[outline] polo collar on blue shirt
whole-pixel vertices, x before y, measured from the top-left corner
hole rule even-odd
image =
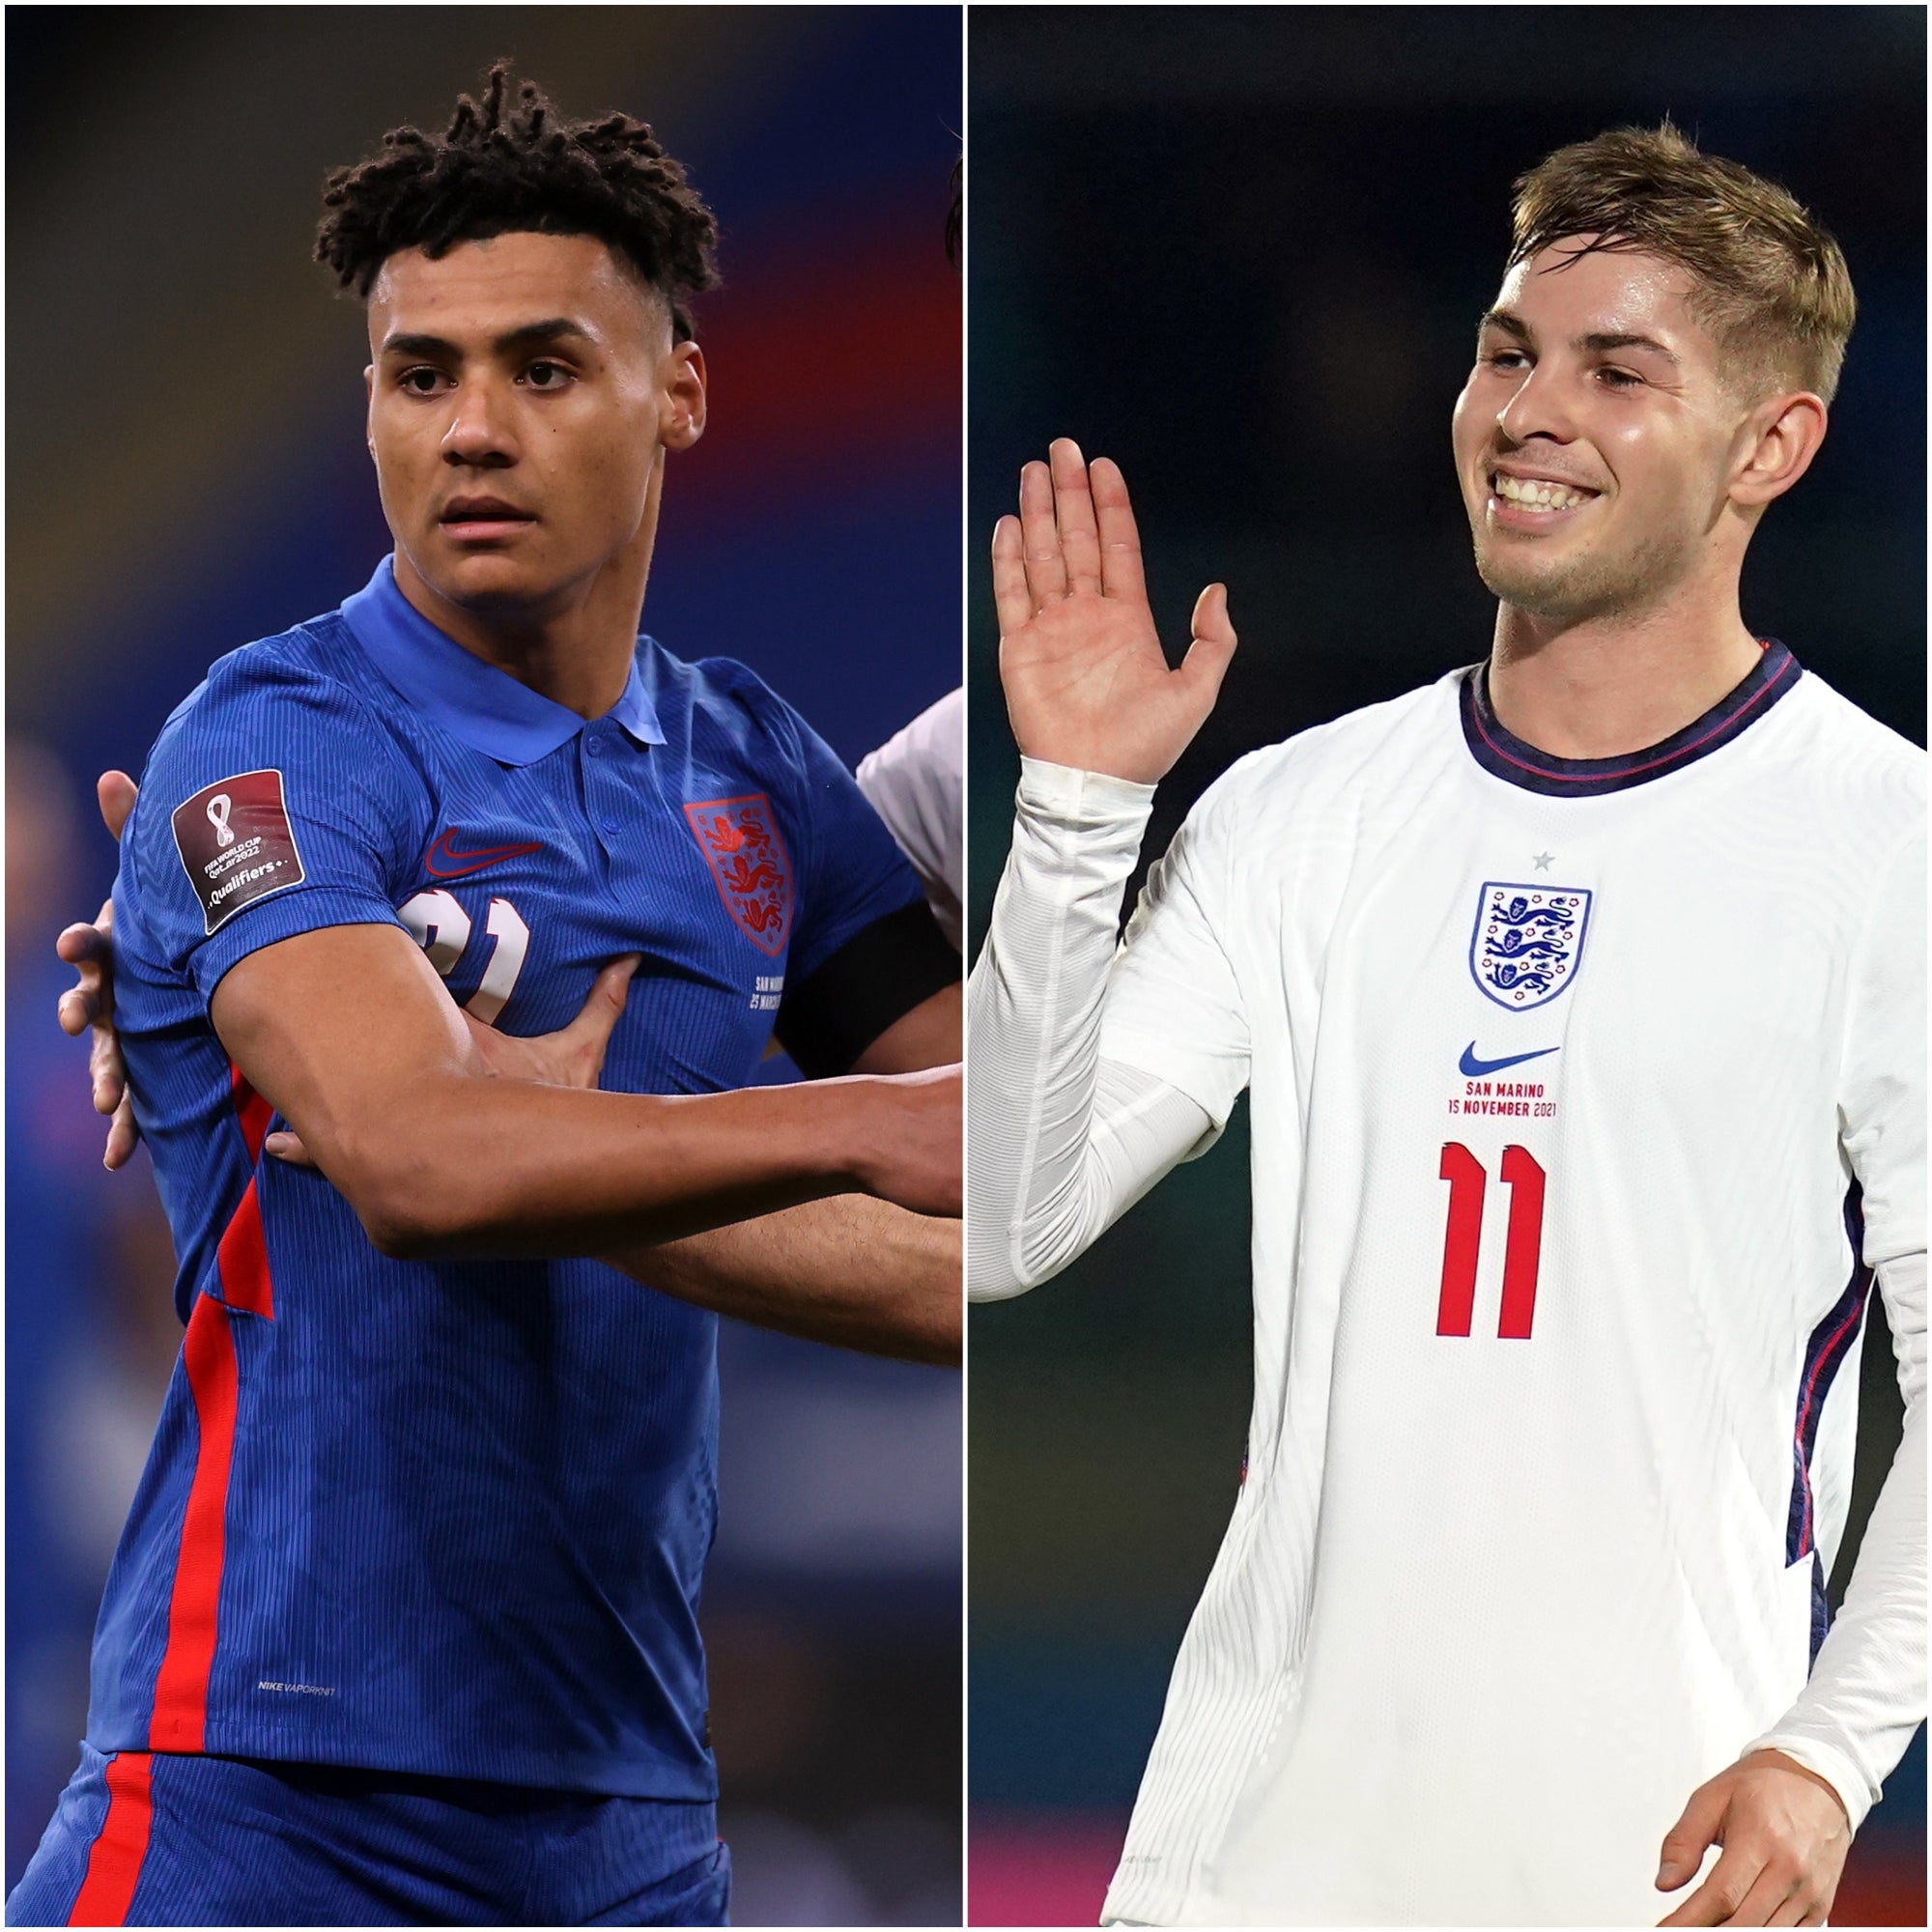
[[[391,557],[384,557],[367,586],[344,601],[340,614],[382,673],[412,706],[462,740],[502,764],[531,765],[570,740],[590,722],[517,681],[457,643],[412,607],[395,584]],[[665,737],[634,657],[625,690],[608,717],[640,744],[663,744]]]

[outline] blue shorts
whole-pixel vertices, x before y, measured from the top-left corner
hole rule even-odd
[[[99,1751],[83,1744],[81,1763],[6,1910],[8,1925],[726,1925],[730,1864],[709,1803],[678,1803],[342,1768],[182,1754]]]

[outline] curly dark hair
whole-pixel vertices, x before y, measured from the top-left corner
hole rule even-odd
[[[413,246],[435,260],[458,243],[519,232],[595,236],[631,263],[668,304],[675,340],[692,335],[689,298],[717,286],[715,217],[645,124],[620,111],[595,121],[566,122],[535,82],[515,83],[516,106],[510,106],[511,62],[499,59],[489,69],[480,101],[462,95],[446,132],[437,137],[406,125],[384,134],[382,153],[328,175],[314,256],[365,299],[385,259]]]

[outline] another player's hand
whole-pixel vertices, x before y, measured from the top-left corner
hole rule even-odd
[[[92,923],[76,923],[65,929],[56,940],[57,956],[77,970],[77,984],[61,995],[56,1009],[59,1025],[73,1038],[92,1031],[89,1065],[93,1102],[98,1113],[111,1117],[103,1159],[108,1170],[118,1169],[130,1158],[139,1140],[113,1015],[112,902],[110,897]],[[98,779],[97,795],[103,819],[117,842],[137,796],[136,783],[123,772],[108,771]]]
[[[1756,1751],[1699,1787],[1663,1841],[1657,1888],[1673,1891],[1694,1876],[1710,1844],[1722,1845],[1721,1855],[1700,1886],[1661,1925],[1816,1925],[1826,1922],[1853,1837],[1846,1810],[1830,1783],[1778,1750]]]
[[[957,1218],[963,1213],[962,1157],[963,1153],[962,1067],[956,1064],[904,1074],[866,1077],[881,1091],[879,1111],[872,1121],[867,1156],[859,1163],[858,1172],[867,1192],[923,1215]]]
[[[634,953],[615,959],[599,972],[583,1007],[567,1026],[549,1035],[523,1037],[503,1033],[463,1012],[482,1075],[542,1085],[594,1089],[600,1079],[611,1033],[627,1003],[629,985],[641,957]],[[299,1137],[290,1129],[269,1134],[264,1147],[273,1156],[296,1166],[316,1166]]]
[[[1168,668],[1148,604],[1136,526],[1121,470],[1107,458],[1088,466],[1075,442],[1063,438],[1050,446],[1051,464],[1028,463],[1021,472],[1020,516],[1001,518],[993,541],[993,580],[1001,631],[1001,672],[1013,732],[1023,754],[1151,784],[1165,775],[1211,711],[1236,643],[1223,584],[1204,589],[1192,614],[1192,643],[1179,668]]]

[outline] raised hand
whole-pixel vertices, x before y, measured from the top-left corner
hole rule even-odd
[[[543,1036],[524,1037],[500,1032],[465,1011],[463,1015],[481,1072],[486,1075],[533,1084],[592,1089],[598,1085],[612,1031],[627,1003],[629,985],[641,957],[636,953],[620,956],[599,972],[583,1006],[566,1027]],[[264,1145],[268,1153],[292,1165],[317,1166],[298,1136],[287,1128],[269,1134]]]
[[[67,927],[56,939],[57,956],[76,969],[77,984],[61,995],[57,1008],[58,1024],[72,1038],[91,1029],[90,1070],[93,1102],[97,1111],[111,1118],[102,1162],[110,1171],[122,1167],[131,1156],[140,1138],[128,1088],[126,1069],[113,1021],[112,898],[105,902],[92,924],[81,923]],[[117,842],[138,794],[134,781],[126,774],[112,769],[99,777],[96,792],[103,820]]]
[[[1031,462],[1021,470],[1020,516],[1001,518],[992,542],[994,588],[1001,629],[1001,672],[1012,728],[1023,754],[1150,784],[1166,774],[1211,710],[1236,641],[1228,614],[1225,585],[1204,588],[1193,611],[1191,645],[1179,668],[1168,668],[1148,604],[1137,530],[1122,475],[1109,459],[1096,459],[1090,468],[1075,443],[1064,438],[1050,445],[1050,465]]]

